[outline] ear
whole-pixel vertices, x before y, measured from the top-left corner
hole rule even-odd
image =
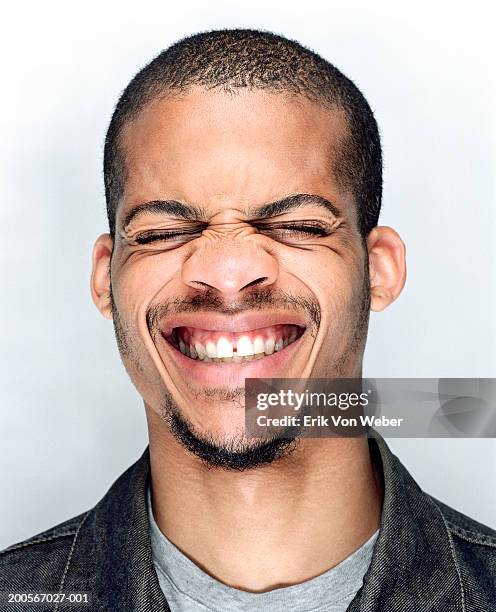
[[[104,317],[112,320],[112,312],[110,296],[110,262],[112,253],[113,241],[110,234],[106,233],[99,236],[96,241],[93,249],[92,258],[92,269],[90,281],[90,285],[93,301]]]
[[[367,244],[369,259],[369,268],[371,291],[371,311],[382,311],[398,297],[405,283],[406,277],[406,264],[405,245],[396,231],[386,226],[379,226],[372,229],[367,237]]]

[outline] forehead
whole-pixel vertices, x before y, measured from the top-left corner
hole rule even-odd
[[[257,90],[241,89],[233,93],[195,87],[178,97],[169,97],[155,100],[124,128],[121,139],[127,175],[122,206],[118,209],[121,217],[133,207],[145,201],[170,198],[199,205],[213,214],[225,206],[240,210],[248,206],[261,205],[292,193],[313,193],[339,201],[339,190],[332,172],[332,163],[346,128],[343,115],[339,110],[328,111],[304,98]]]

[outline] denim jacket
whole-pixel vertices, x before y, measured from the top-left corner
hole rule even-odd
[[[384,495],[381,525],[371,564],[364,578],[364,584],[348,608],[348,612],[496,612],[496,532],[452,509],[423,492],[379,435],[369,439],[372,457],[383,473]],[[152,560],[145,495],[150,472],[148,447],[139,460],[120,476],[100,502],[92,509],[21,543],[11,546],[0,553],[0,591],[31,592],[90,592],[92,597],[91,605],[71,608],[19,605],[18,609],[34,611],[72,609],[104,612],[160,612],[170,610],[158,584]],[[5,606],[6,612],[17,609]]]

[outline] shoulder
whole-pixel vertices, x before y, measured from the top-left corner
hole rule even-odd
[[[428,497],[436,504],[441,512],[452,535],[464,542],[480,547],[486,552],[492,554],[496,554],[496,530],[489,527],[473,519],[431,496]]]
[[[19,590],[41,588],[53,590],[57,590],[70,556],[78,532],[88,513],[86,512],[65,521],[24,541],[12,545],[0,552],[0,591],[15,588]]]
[[[132,538],[127,539],[127,535],[135,526],[136,520],[142,515],[146,517],[145,491],[149,473],[149,453],[147,447],[139,459],[117,478],[110,488],[94,507],[28,539],[10,546],[0,552],[0,592],[15,588],[19,591],[58,591],[61,586],[69,583],[78,588],[83,585],[87,587],[97,581],[100,566],[108,566],[110,555],[122,556],[122,546],[128,545],[127,551],[131,548]]]
[[[475,601],[482,596],[481,587],[481,580],[484,585],[484,593],[490,597],[492,601],[496,601],[496,531],[458,511],[431,496],[428,496],[437,507],[441,513],[450,536],[454,557],[460,577],[466,592],[467,599]]]

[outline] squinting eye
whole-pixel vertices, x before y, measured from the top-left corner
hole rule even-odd
[[[271,225],[261,226],[258,228],[260,233],[276,238],[291,240],[307,239],[313,236],[322,237],[330,235],[330,229],[318,224],[282,224],[280,225]]]
[[[141,245],[157,242],[184,242],[200,236],[202,231],[200,230],[186,231],[177,232],[179,231],[158,232],[152,231],[144,232],[136,236],[134,240],[135,243]]]

